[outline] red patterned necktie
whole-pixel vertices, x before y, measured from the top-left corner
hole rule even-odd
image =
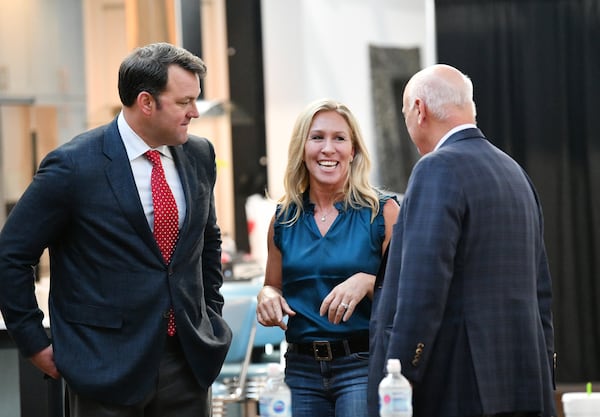
[[[178,211],[176,202],[169,186],[166,180],[160,157],[160,153],[155,150],[150,150],[144,154],[153,165],[151,176],[151,185],[154,213],[154,236],[166,263],[169,264],[178,236]],[[167,331],[169,336],[173,336],[176,332],[175,319],[172,307],[169,311],[168,326]]]

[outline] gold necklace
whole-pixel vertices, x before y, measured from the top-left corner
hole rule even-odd
[[[334,211],[332,210],[328,210],[327,212],[323,213],[322,213],[320,218],[321,222],[325,222],[327,220],[327,216]],[[319,208],[319,211],[321,211],[323,210]],[[335,209],[335,206],[332,208]]]

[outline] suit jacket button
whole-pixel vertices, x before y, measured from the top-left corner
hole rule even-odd
[[[166,310],[168,311],[163,312],[162,316],[164,317],[162,318],[168,319],[170,315],[170,310]]]
[[[415,368],[417,366],[419,361],[418,362],[418,358],[414,358],[411,363]]]

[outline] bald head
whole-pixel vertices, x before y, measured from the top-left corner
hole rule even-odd
[[[468,120],[464,123],[474,123],[476,113],[473,98],[473,86],[471,80],[465,75],[452,66],[441,64],[437,64],[421,70],[412,77],[405,88],[405,94],[409,105],[413,105],[416,99],[423,101],[433,116],[440,120],[445,120],[451,117],[460,117]]]
[[[403,112],[411,138],[418,148],[421,155],[430,152],[445,133],[454,127],[463,124],[475,124],[476,109],[473,99],[473,85],[468,76],[451,66],[443,64],[436,64],[420,71],[411,78],[405,87],[403,101]]]

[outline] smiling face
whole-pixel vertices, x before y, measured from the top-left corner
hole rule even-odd
[[[168,80],[166,88],[159,96],[151,118],[152,127],[147,134],[152,137],[150,146],[156,146],[165,144],[173,146],[185,143],[188,138],[188,126],[192,118],[197,118],[199,115],[196,105],[196,100],[200,93],[199,78],[197,74],[186,70],[179,66],[175,65],[171,65],[168,70]]]
[[[334,111],[321,111],[314,116],[309,130],[304,149],[304,161],[310,176],[311,187],[318,185],[338,189],[342,188],[348,178],[351,163],[355,152],[352,140],[351,131],[344,117]]]

